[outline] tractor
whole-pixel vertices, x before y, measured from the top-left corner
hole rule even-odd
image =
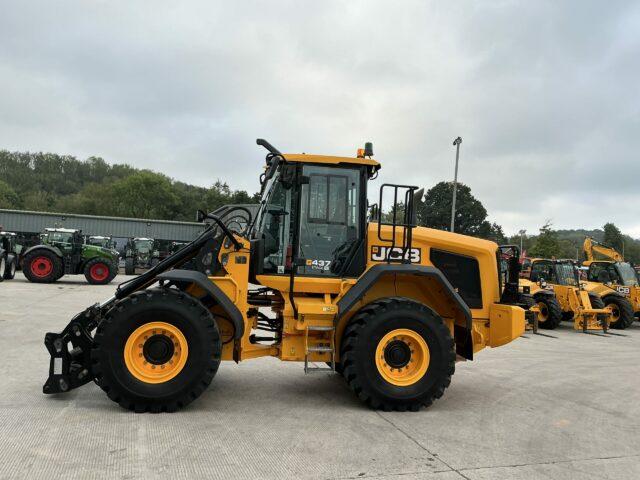
[[[91,245],[97,246],[109,249],[115,249],[115,243],[112,236],[103,236],[93,235],[86,238],[86,244]]]
[[[13,279],[18,265],[18,255],[16,241],[16,233],[10,232],[0,231],[0,281]]]
[[[125,275],[134,275],[137,269],[148,269],[157,265],[160,261],[160,255],[159,251],[156,247],[156,243],[153,238],[136,237],[129,239],[125,248]]]
[[[531,266],[529,279],[520,279],[520,286],[523,293],[531,295],[539,307],[538,321],[541,328],[556,328],[562,320],[574,320],[574,329],[583,331],[594,330],[602,330],[606,331],[611,320],[611,310],[606,308],[604,302],[597,293],[587,292],[579,278],[577,268],[571,260],[530,259]]]
[[[484,347],[500,347],[519,337],[525,330],[526,313],[518,302],[519,257],[509,262],[505,285],[501,282],[499,246],[492,241],[416,226],[415,204],[424,191],[412,185],[382,184],[377,205],[392,205],[393,215],[367,217],[367,186],[381,169],[369,142],[353,157],[282,153],[261,138],[256,142],[267,149],[265,172],[260,176],[261,200],[256,214],[239,205],[233,211],[246,217],[235,230],[213,213],[198,212],[198,220],[209,223],[192,242],[144,273],[121,284],[112,298],[91,306],[76,315],[60,333],[46,333],[45,344],[50,355],[49,376],[42,390],[48,394],[66,392],[94,380],[113,401],[134,412],[168,412],[180,409],[199,397],[212,381],[222,360],[238,362],[265,357],[304,363],[304,373],[331,371],[341,374],[355,395],[372,409],[415,411],[441,397],[450,383],[457,360],[473,360]],[[197,270],[186,270],[179,267],[192,259]]]
[[[634,268],[629,262],[625,262],[623,257],[614,249],[598,242],[590,237],[586,237],[583,245],[586,261],[582,265],[588,268],[585,289],[601,296],[606,306],[612,309],[611,328],[624,329],[633,324],[634,316],[640,316],[640,284],[638,276]],[[596,253],[606,260],[595,259]],[[622,301],[620,297],[625,297],[626,301]]]
[[[22,269],[25,276],[30,282],[39,283],[53,283],[66,274],[84,274],[88,283],[100,285],[110,283],[117,274],[119,257],[117,251],[110,249],[84,243],[82,232],[76,229],[60,228],[47,228],[40,236],[40,244],[28,248],[24,253],[22,263]]]

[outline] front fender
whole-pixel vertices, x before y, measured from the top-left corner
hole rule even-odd
[[[160,274],[158,277],[162,285],[166,282],[174,285],[183,291],[192,284],[196,285],[206,292],[205,297],[209,297],[224,309],[228,316],[234,328],[234,339],[238,339],[242,337],[244,333],[244,323],[242,314],[232,301],[218,286],[211,282],[205,274],[200,272],[189,270],[173,269]]]

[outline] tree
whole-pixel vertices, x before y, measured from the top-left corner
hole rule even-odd
[[[10,185],[0,179],[0,208],[14,209],[19,207],[19,198],[16,192],[12,189]]]
[[[621,231],[614,224],[609,222],[605,224],[603,228],[604,232],[604,236],[603,243],[608,246],[613,248],[621,253],[624,251],[623,243],[624,245],[624,239]]]
[[[120,216],[140,218],[151,218],[174,219],[179,208],[179,197],[173,192],[170,180],[163,175],[148,171],[140,171],[126,178],[113,183],[107,194],[107,199],[113,207],[116,215]]]
[[[487,212],[482,203],[473,196],[469,187],[458,182],[456,202],[455,223],[455,232],[459,233],[493,240],[503,244],[506,239],[500,225],[487,221]],[[453,187],[453,182],[440,182],[426,192],[423,200],[419,201],[416,207],[418,224],[442,230],[450,230]]]
[[[558,257],[560,254],[560,244],[557,232],[552,229],[552,224],[549,219],[540,229],[540,233],[531,249],[530,255],[543,258],[549,258]]]
[[[179,182],[160,174],[146,170],[140,170],[125,164],[110,165],[100,157],[91,157],[84,162],[72,157],[49,153],[11,152],[0,149],[0,208],[19,208],[29,210],[62,212],[114,216],[151,217],[160,219],[181,220],[193,220],[196,209],[200,208],[212,210],[222,205],[234,203],[256,203],[260,200],[257,194],[252,195],[242,190],[233,190],[225,183],[219,181],[210,188],[206,188]]]

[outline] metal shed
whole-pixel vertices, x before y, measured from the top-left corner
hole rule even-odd
[[[201,223],[150,219],[142,219],[45,212],[0,209],[0,224],[6,231],[35,234],[41,232],[47,227],[61,227],[79,229],[86,235],[99,235],[119,237],[151,237],[156,239],[182,241],[190,241],[204,228]]]

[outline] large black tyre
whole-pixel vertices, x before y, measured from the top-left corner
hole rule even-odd
[[[616,295],[610,295],[603,298],[603,301],[606,307],[610,307],[612,309],[612,313],[610,325],[610,328],[615,329],[625,329],[633,323],[634,319],[634,311],[631,303],[627,298]]]
[[[126,257],[125,260],[125,274],[128,275],[134,275],[135,273],[135,265],[133,257]]]
[[[201,395],[211,382],[219,367],[222,347],[218,328],[210,312],[195,298],[176,289],[155,288],[137,292],[119,301],[108,313],[97,329],[91,354],[93,374],[96,382],[112,400],[118,403],[124,408],[137,412],[172,412],[184,407]],[[125,359],[128,342],[142,328],[158,322],[166,324],[179,331],[188,348],[182,350],[182,355],[187,351],[185,362],[175,376],[159,383],[150,382],[136,375]],[[166,336],[164,330],[154,331],[141,348],[145,358],[156,365],[166,365],[171,368],[169,364],[179,350],[170,352],[168,360],[160,364],[147,357],[147,345],[157,337]],[[148,350],[153,351],[156,345],[151,345]],[[172,336],[171,344],[178,339]]]
[[[17,259],[15,255],[11,254],[7,255],[6,262],[4,269],[0,266],[0,273],[2,273],[2,280],[6,279],[9,280],[14,278],[15,276],[17,265]]]
[[[593,309],[604,309],[606,306],[602,298],[596,295],[590,295],[589,297],[591,305]]]
[[[42,248],[31,251],[27,254],[23,261],[23,273],[29,282],[40,283],[53,283],[64,274],[64,267],[63,260],[56,254],[52,251],[47,249]]]
[[[529,310],[532,307],[536,305],[536,302],[531,295],[527,294],[520,294],[518,300],[519,303],[523,305],[525,310]]]
[[[449,331],[438,314],[426,306],[407,298],[395,297],[375,301],[362,308],[350,321],[343,334],[341,345],[341,361],[344,377],[350,387],[361,400],[374,409],[405,411],[416,411],[422,406],[429,406],[436,399],[441,397],[448,386],[455,369],[455,355],[454,342]],[[392,372],[411,368],[410,362],[416,361],[420,363],[420,341],[427,347],[427,367],[423,374],[407,385],[394,384],[385,377],[384,367]],[[415,343],[407,343],[392,336],[390,341],[384,344],[384,340],[398,331],[408,331],[422,339]],[[383,368],[377,364],[377,351],[384,345],[380,361],[385,363]],[[410,349],[403,358],[402,350]]]
[[[537,304],[540,309],[540,313],[538,318],[539,322],[538,324],[541,329],[556,329],[562,320],[562,310],[555,296],[549,295],[535,295],[534,298]]]
[[[6,258],[6,254],[5,256],[4,252],[0,252],[0,273],[4,272],[6,269],[7,263]],[[0,275],[0,282],[4,281],[4,275]]]
[[[562,314],[562,321],[572,321],[574,317],[574,312],[572,311],[563,311]]]
[[[96,285],[104,285],[110,283],[117,274],[117,269],[112,262],[103,258],[97,257],[87,261],[83,269],[84,276],[89,284]]]

